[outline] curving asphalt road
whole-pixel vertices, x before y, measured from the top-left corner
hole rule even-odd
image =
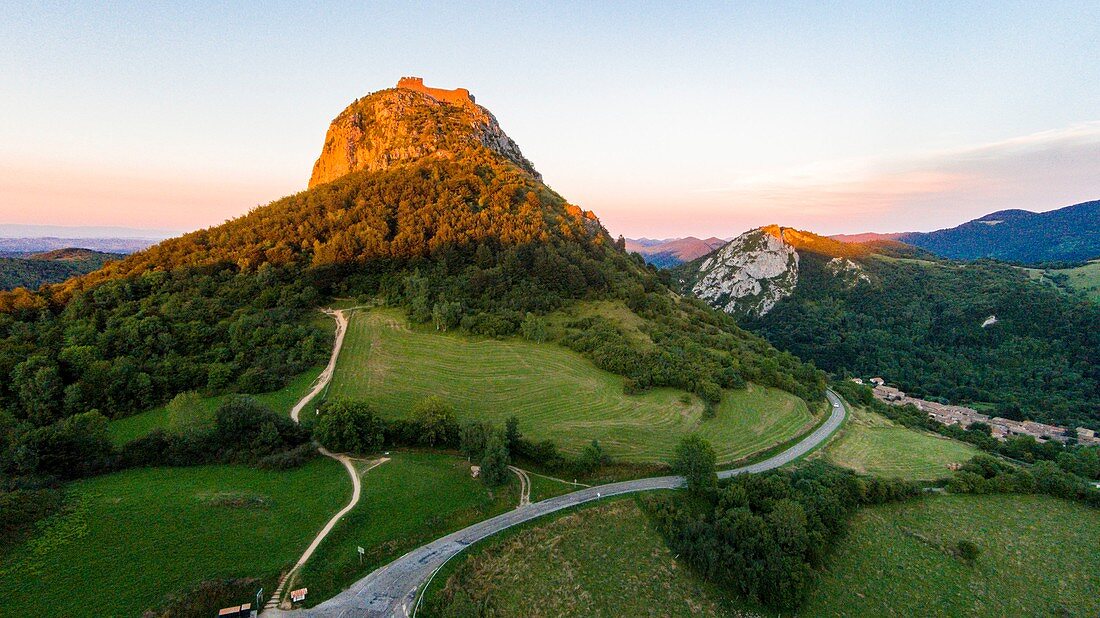
[[[554,497],[519,508],[473,525],[413,550],[390,563],[374,571],[339,594],[310,610],[264,612],[264,616],[325,617],[405,617],[412,612],[418,590],[446,561],[468,546],[505,529],[563,509],[605,497],[637,492],[681,487],[684,477],[666,476],[641,479],[597,486]],[[728,478],[738,474],[762,472],[780,467],[804,455],[827,439],[844,421],[845,409],[841,399],[831,391],[826,392],[832,411],[825,423],[789,449],[758,463],[719,472],[719,478]]]

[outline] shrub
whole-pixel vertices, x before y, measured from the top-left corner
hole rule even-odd
[[[314,436],[323,446],[334,451],[361,454],[374,452],[382,449],[384,438],[384,424],[370,405],[364,402],[355,402],[344,400],[325,402],[320,409],[320,415],[314,426]]]
[[[981,552],[980,547],[972,541],[964,539],[958,541],[955,548],[956,554],[962,559],[968,562],[972,562],[977,559]]]

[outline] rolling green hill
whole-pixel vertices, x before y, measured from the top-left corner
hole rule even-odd
[[[1082,294],[1096,302],[1100,302],[1100,260],[1094,260],[1085,264],[1069,268],[1049,268],[1045,269],[1033,268],[1026,268],[1025,270],[1031,278],[1050,285],[1067,292]]]
[[[59,283],[76,276],[92,272],[110,261],[119,259],[123,256],[84,249],[69,248],[17,257],[0,257],[0,290],[8,290],[18,287],[34,289],[46,284]]]
[[[535,440],[552,439],[566,452],[577,453],[594,438],[613,456],[634,462],[666,461],[681,436],[696,431],[716,444],[720,462],[731,462],[790,439],[807,430],[814,422],[804,401],[785,392],[756,385],[724,392],[713,419],[704,418],[704,405],[700,398],[678,389],[660,388],[634,395],[624,395],[624,378],[599,369],[579,354],[552,343],[536,343],[518,338],[497,340],[411,327],[400,313],[389,309],[354,313],[328,397],[362,399],[372,402],[385,417],[406,418],[415,404],[429,396],[439,396],[455,407],[460,419],[483,419],[502,424],[509,415],[518,416],[523,433]]]

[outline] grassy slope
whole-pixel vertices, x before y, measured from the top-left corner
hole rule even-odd
[[[169,417],[167,406],[162,406],[131,416],[115,420],[110,423],[111,436],[115,443],[120,445],[147,434],[156,428],[168,429],[172,421]],[[284,388],[278,391],[260,394],[248,395],[263,404],[280,413],[288,413],[295,403],[308,392],[323,368],[317,367],[297,376]],[[206,397],[201,400],[201,405],[186,422],[202,423],[212,422],[215,412],[220,404],[233,395],[221,395],[213,397]]]
[[[350,496],[350,485],[340,464],[321,457],[294,471],[270,472],[235,466],[137,469],[72,483],[68,489],[77,507],[68,514],[49,519],[47,528],[0,560],[0,614],[15,616],[134,616],[162,602],[166,594],[186,589],[208,578],[258,576],[273,581],[281,569],[293,563],[322,525]],[[234,506],[223,503],[226,497],[262,498],[263,506]]]
[[[1100,612],[1100,556],[1095,544],[1100,537],[1100,513],[1083,506],[1042,496],[943,496],[906,504],[890,505],[867,510],[858,515],[849,534],[843,539],[802,614],[808,616],[920,615],[925,616],[1010,616],[1037,615],[1095,616]],[[973,566],[949,555],[944,549],[962,539],[972,539],[983,549]]]
[[[1094,616],[1100,611],[1100,555],[1094,548],[1100,533],[1100,513],[1080,505],[1043,496],[968,496],[949,495],[864,510],[856,516],[798,616],[1008,616],[1041,615]],[[473,576],[464,587],[480,598],[488,597],[503,615],[587,616],[596,615],[703,615],[735,611],[736,602],[723,606],[721,596],[675,562],[660,537],[629,499],[580,510],[557,519],[546,520],[476,547],[450,569],[445,569],[446,582],[433,582],[424,605],[446,597],[440,589],[455,586],[459,576]],[[972,566],[953,556],[948,550],[961,539],[975,540],[983,550]]]
[[[738,614],[727,609],[718,592],[692,575],[676,560],[635,502],[627,498],[572,512],[477,548],[446,582],[450,586],[461,577],[471,584],[478,599],[490,598],[498,616],[729,616]],[[434,599],[444,598],[435,585],[424,603],[430,609]],[[441,612],[421,612],[427,617]]]
[[[930,433],[905,428],[879,415],[860,408],[853,408],[849,419],[842,431],[820,454],[831,462],[864,473],[915,480],[933,480],[951,475],[947,464],[958,462],[964,462],[978,453],[977,449],[967,444]]]
[[[1100,260],[1095,260],[1076,268],[1047,270],[1032,268],[1024,269],[1032,279],[1038,280],[1055,286],[1060,287],[1057,283],[1047,277],[1047,275],[1064,275],[1068,278],[1067,283],[1069,287],[1082,292],[1092,300],[1100,302]]]
[[[299,575],[294,587],[309,587],[310,604],[316,604],[334,595],[375,568],[426,542],[515,507],[518,503],[518,483],[514,478],[503,488],[490,492],[484,484],[470,477],[468,462],[454,455],[410,452],[393,452],[390,461],[364,473],[361,500],[354,510],[340,522],[323,542]],[[360,567],[356,545],[367,549],[365,563]]]
[[[412,406],[429,395],[439,395],[455,405],[460,418],[481,418],[500,423],[513,414],[519,417],[522,432],[533,439],[554,439],[564,451],[575,453],[594,438],[615,457],[640,463],[666,460],[681,436],[696,430],[715,445],[721,462],[733,461],[801,433],[814,422],[803,401],[782,391],[754,386],[746,390],[727,392],[715,419],[702,420],[703,405],[693,396],[689,403],[681,403],[682,390],[660,389],[629,397],[622,393],[622,378],[600,370],[579,355],[553,344],[536,344],[521,339],[485,340],[409,327],[398,312],[386,310],[354,313],[329,396],[372,400],[382,414],[398,418],[408,414]]]

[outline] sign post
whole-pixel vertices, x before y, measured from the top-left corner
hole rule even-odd
[[[361,546],[357,546],[357,550],[359,555],[360,561],[361,567],[362,565],[365,552],[365,549]]]
[[[261,587],[256,594],[256,608],[263,608],[263,593],[264,589]]]

